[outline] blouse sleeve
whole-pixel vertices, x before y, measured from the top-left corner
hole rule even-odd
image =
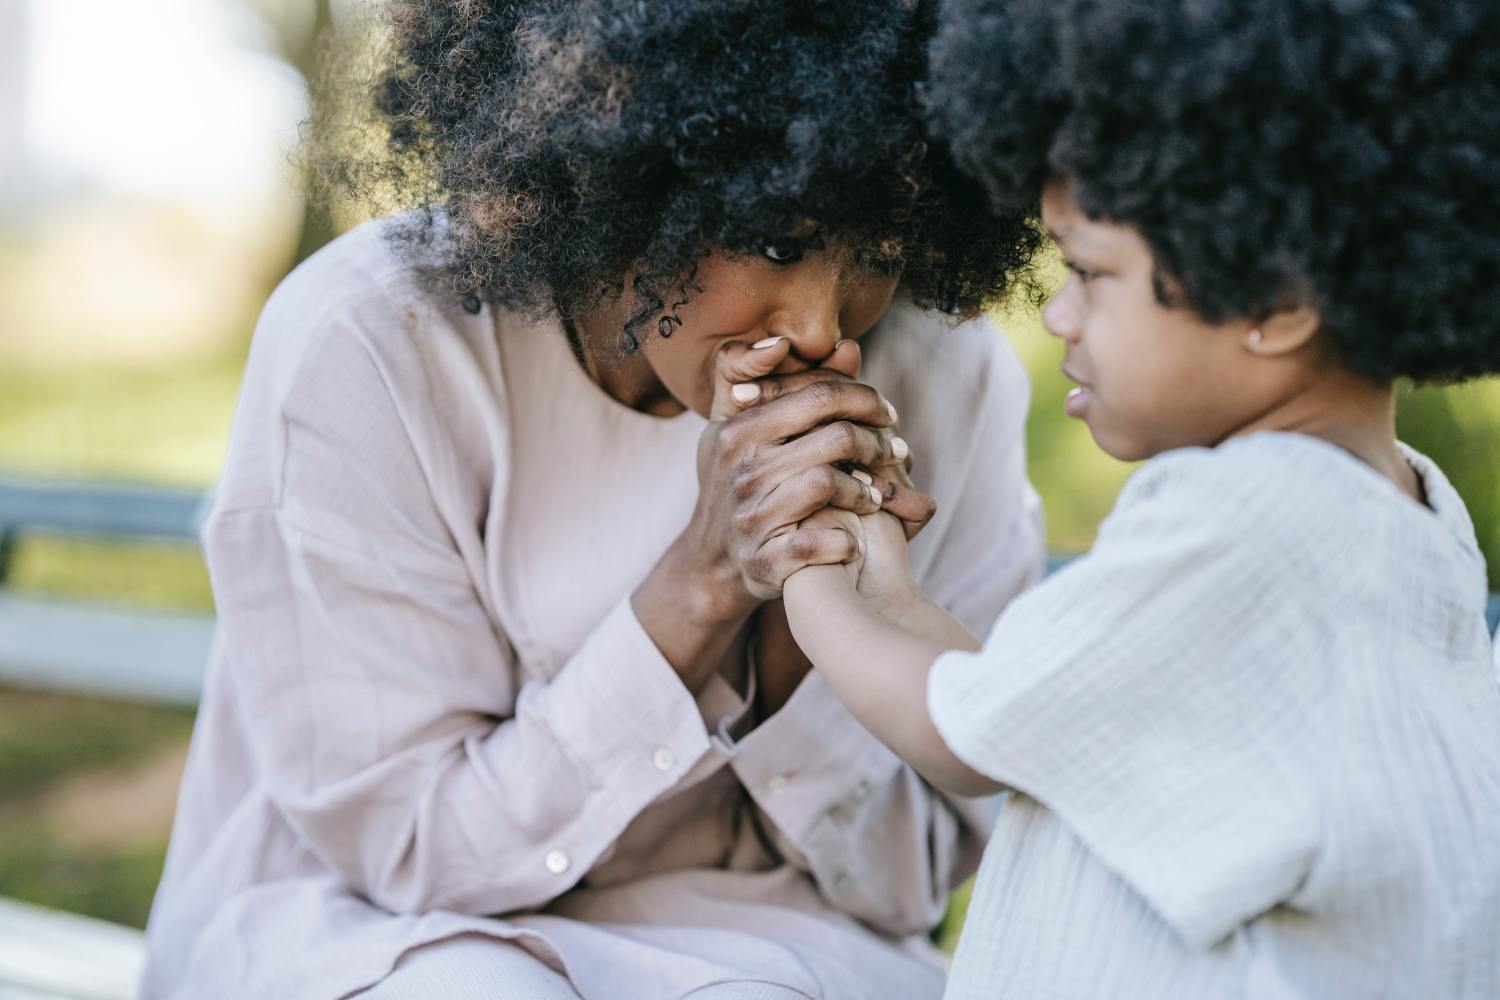
[[[571,888],[645,807],[680,781],[712,747],[699,707],[637,621],[626,597],[608,614],[553,677],[520,685],[508,644],[481,602],[375,359],[355,334],[322,329],[273,418],[277,430],[238,459],[253,465],[257,448],[279,451],[264,504],[218,510],[205,530],[205,546],[218,604],[221,637],[266,792],[306,844],[369,899],[392,911],[508,912],[543,904]]]
[[[741,741],[732,764],[761,812],[769,819],[788,860],[810,872],[830,901],[872,924],[897,933],[925,932],[942,920],[950,890],[976,870],[997,803],[949,796],[933,788],[861,726],[814,671],[784,706]],[[984,324],[996,347],[985,378],[962,413],[923,409],[917,412],[942,426],[925,429],[950,449],[958,438],[951,429],[964,426],[965,449],[947,452],[930,487],[938,494],[941,521],[929,526],[913,564],[920,586],[972,628],[985,632],[1005,605],[1042,573],[1043,547],[1040,507],[1026,475],[1024,424],[1029,399],[1026,375],[992,324]]]
[[[999,619],[980,653],[948,652],[936,661],[929,680],[929,710],[946,743],[968,765],[1052,809],[1098,858],[1129,883],[1190,946],[1205,947],[1293,893],[1311,866],[1320,842],[1319,791],[1312,766],[1334,720],[1326,714],[1326,631],[1315,598],[1299,582],[1298,562],[1310,553],[1293,542],[1295,531],[1257,515],[1253,504],[1230,506],[1225,497],[1267,484],[1235,484],[1192,474],[1202,457],[1141,471],[1104,525],[1094,550],[1015,602]]]

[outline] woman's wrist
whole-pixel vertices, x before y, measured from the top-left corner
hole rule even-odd
[[[702,546],[683,535],[672,544],[652,572],[652,576],[659,576],[666,587],[679,595],[678,611],[696,625],[705,628],[739,628],[764,602],[746,589],[737,566],[728,558],[702,558]]]
[[[632,606],[638,621],[690,692],[697,694],[710,681],[738,634],[759,602],[739,588],[744,597],[735,594],[726,581],[730,574],[710,564],[703,564],[674,544],[632,594]]]

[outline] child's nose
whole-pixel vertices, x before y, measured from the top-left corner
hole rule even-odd
[[[1044,328],[1053,335],[1068,341],[1076,340],[1081,330],[1078,313],[1071,303],[1067,294],[1068,288],[1066,286],[1048,300],[1042,310],[1041,317]]]

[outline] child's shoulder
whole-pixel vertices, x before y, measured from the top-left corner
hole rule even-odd
[[[1236,548],[1281,558],[1291,551],[1337,561],[1364,543],[1373,527],[1411,505],[1391,483],[1345,451],[1319,439],[1297,433],[1261,432],[1210,448],[1187,448],[1166,452],[1146,462],[1130,479],[1101,531],[1151,524],[1171,533],[1190,529],[1220,536]]]

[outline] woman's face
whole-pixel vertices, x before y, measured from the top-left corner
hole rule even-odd
[[[869,331],[888,308],[900,277],[883,277],[854,266],[845,255],[790,239],[753,255],[717,251],[700,261],[695,280],[699,287],[675,313],[681,321],[668,338],[653,334],[644,338],[641,350],[603,373],[601,383],[625,403],[657,413],[679,412],[684,407],[707,417],[713,398],[717,352],[728,341],[752,343],[777,335],[788,339],[792,350],[777,372],[792,372],[820,367],[840,340],[859,338]],[[617,325],[633,304],[627,295],[594,329]],[[650,399],[652,389],[670,400]]]

